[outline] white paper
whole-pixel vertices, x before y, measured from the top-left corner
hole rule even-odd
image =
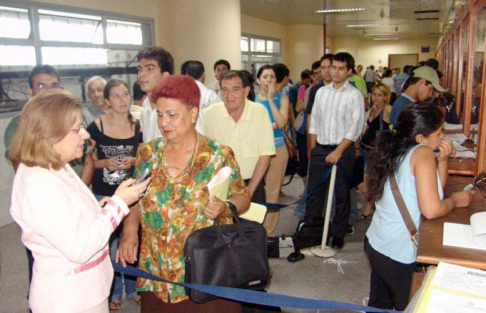
[[[482,250],[486,250],[486,212],[480,212],[472,215],[470,219],[471,225],[458,224],[444,222],[443,241],[443,245],[464,248]]]
[[[456,152],[455,156],[450,155],[452,156],[450,157],[463,158],[476,158],[476,156],[475,152],[471,151],[459,151],[457,152]]]
[[[444,136],[452,141],[462,142],[468,138],[462,133],[457,133],[459,134],[444,134],[446,135]]]
[[[461,130],[463,126],[462,124],[452,124],[444,123],[444,129],[447,130]]]

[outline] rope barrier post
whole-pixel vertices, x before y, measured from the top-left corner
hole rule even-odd
[[[333,195],[334,195],[334,190],[336,177],[337,167],[336,165],[333,165],[330,179],[328,196],[324,224],[322,240],[321,247],[311,248],[311,252],[318,257],[327,258],[334,256],[336,253],[331,247],[327,247],[326,244],[328,235],[330,215],[331,211]]]

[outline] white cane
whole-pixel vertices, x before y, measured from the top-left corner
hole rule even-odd
[[[328,258],[333,256],[337,253],[330,247],[326,247],[326,243],[328,235],[330,215],[332,204],[332,199],[333,199],[336,176],[337,166],[333,164],[331,175],[329,186],[325,218],[324,223],[323,233],[321,246],[312,248],[310,250],[313,254],[319,257]]]

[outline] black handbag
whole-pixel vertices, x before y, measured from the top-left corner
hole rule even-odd
[[[188,236],[184,247],[185,265],[185,282],[190,283],[241,288],[245,289],[258,290],[266,288],[270,283],[269,265],[267,255],[267,234],[262,225],[255,222],[241,222],[234,212],[235,224],[220,225],[216,219],[215,225],[196,230]],[[193,302],[202,303],[216,298],[216,296],[186,288],[186,293]]]

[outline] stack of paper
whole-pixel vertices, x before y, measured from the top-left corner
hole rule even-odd
[[[437,268],[429,271],[424,282],[417,302],[412,304],[413,306],[407,308],[406,312],[448,313],[463,313],[486,312],[486,272],[479,270],[440,262]]]
[[[443,240],[443,245],[464,248],[473,249],[486,250],[486,212],[480,212],[472,215],[470,219],[471,225],[458,224],[454,223],[444,223]]]
[[[210,192],[210,197],[215,196],[223,201],[227,200],[229,185],[230,177],[233,170],[229,167],[223,167],[208,184],[209,194]],[[250,208],[246,211],[238,215],[242,218],[260,223],[262,223],[265,217],[267,210],[265,206],[255,203],[251,203]]]

